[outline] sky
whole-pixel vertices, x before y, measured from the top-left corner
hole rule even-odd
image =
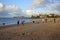
[[[59,14],[60,12],[60,0],[0,0],[0,17],[8,17],[21,16],[28,16],[41,14],[45,14],[48,13],[46,14],[50,13],[54,13]]]

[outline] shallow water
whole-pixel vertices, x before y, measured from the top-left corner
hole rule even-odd
[[[7,25],[16,24],[19,19],[20,24],[21,23],[23,19],[25,21],[25,23],[30,22],[34,21],[32,20],[37,21],[41,19],[37,19],[25,18],[0,18],[0,26],[3,25],[4,22],[6,26]]]

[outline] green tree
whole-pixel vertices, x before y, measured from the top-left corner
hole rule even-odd
[[[36,16],[36,18],[40,18],[40,16]]]
[[[31,18],[35,18],[36,17],[32,15]]]

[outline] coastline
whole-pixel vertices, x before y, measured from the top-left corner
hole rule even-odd
[[[39,19],[35,19],[29,18],[31,19],[27,18],[2,18],[0,20],[0,26],[3,26],[3,23],[5,23],[5,25],[12,25],[17,24],[17,21],[19,21],[20,25],[23,19],[24,19],[25,23],[29,23],[29,22],[41,20],[39,17]]]
[[[2,28],[12,27],[17,26],[21,26],[22,24],[21,23],[19,24],[16,23],[16,24],[4,25],[0,26],[0,30]],[[28,23],[24,23],[24,24],[28,24],[33,22],[26,22]]]
[[[60,40],[60,21],[57,20],[60,20],[60,19],[57,19],[56,23],[52,22],[49,22],[49,21],[46,23],[41,22],[39,23],[35,22],[37,23],[25,23],[24,27],[23,25],[11,25],[5,28],[0,29],[0,40]]]
[[[32,22],[35,21],[35,23],[44,23],[43,19],[45,18],[34,21],[36,20],[34,20],[30,22],[25,22],[24,24],[34,23]],[[17,22],[14,24],[4,25],[0,25],[0,28],[7,27],[15,26],[18,25]],[[46,18],[48,19],[47,22],[48,23],[53,23],[53,19],[55,18]],[[60,18],[57,18],[56,21],[59,22]],[[20,22],[19,25],[22,25]]]

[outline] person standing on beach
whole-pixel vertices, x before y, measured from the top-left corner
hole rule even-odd
[[[19,24],[19,21],[17,21],[17,24]]]
[[[24,27],[24,22],[26,21],[22,20],[22,24]]]
[[[2,24],[5,25],[5,23]]]
[[[55,24],[56,20],[54,17],[54,22]]]
[[[45,20],[46,24],[47,22],[47,17]]]
[[[35,21],[32,22],[35,23]]]

